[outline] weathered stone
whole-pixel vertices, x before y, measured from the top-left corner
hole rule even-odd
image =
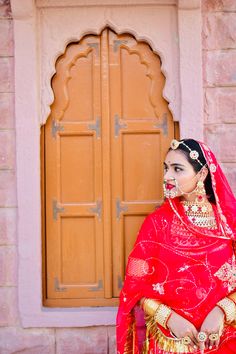
[[[55,344],[54,329],[24,329],[13,327],[7,328],[0,328],[0,354],[10,354],[14,353],[25,354],[55,354]]]
[[[0,131],[0,169],[11,169],[15,168],[15,131]]]
[[[14,114],[14,93],[0,93],[0,129],[12,129],[15,127]]]
[[[18,325],[19,323],[18,318],[18,314],[17,293],[17,288],[15,287],[0,287],[0,326],[11,326]],[[1,340],[0,342],[0,347],[1,345]],[[0,352],[2,354],[1,349]]]
[[[204,105],[205,115],[205,123],[236,123],[236,87],[230,88],[225,87],[223,88],[207,88],[205,91],[205,101]]]
[[[202,34],[203,42],[203,48],[208,49],[223,49],[236,48],[236,13],[209,13],[203,17],[203,29]]]
[[[16,223],[17,225],[16,218],[16,209],[14,208],[0,208],[0,245],[4,245],[15,244],[16,242]]]
[[[15,246],[0,246],[0,286],[16,286],[17,284],[17,251]]]
[[[56,344],[57,351],[56,349],[56,354],[70,354],[74,353],[87,354],[107,354],[108,346],[108,337],[106,327],[94,327],[90,328],[66,329],[56,329],[56,340],[57,346]]]
[[[235,11],[236,9],[236,4],[235,0],[204,0],[200,3],[202,3],[202,10],[205,11]]]
[[[232,188],[234,195],[236,195],[236,163],[222,163],[221,165],[223,170],[225,173],[231,188]]]
[[[112,354],[116,353],[116,327],[114,326],[112,327],[108,327],[108,335],[109,345],[109,349],[108,354]]]
[[[12,17],[11,12],[10,4],[10,0],[0,0],[0,17]]]
[[[205,141],[214,152],[218,160],[222,162],[236,162],[236,157],[235,153],[236,149],[236,124],[214,124],[210,125],[205,125]]]
[[[0,207],[9,207],[16,206],[16,188],[15,171],[11,170],[0,170]]]
[[[204,82],[206,86],[236,86],[236,51],[232,50],[226,51],[208,51],[204,53],[203,62],[203,72]]]
[[[14,51],[13,44],[13,24],[12,20],[0,20],[0,56],[12,56]]]
[[[13,74],[13,58],[11,57],[0,57],[0,92],[13,92],[14,85],[13,82],[14,81]]]

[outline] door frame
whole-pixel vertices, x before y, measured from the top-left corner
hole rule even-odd
[[[88,33],[99,34],[104,27],[108,26],[118,33],[127,32],[135,36],[136,40],[145,40],[161,58],[163,72],[166,78],[164,94],[175,121],[180,122],[180,137],[203,138],[203,97],[202,76],[201,13],[200,0],[134,0],[128,6],[126,0],[100,0],[99,2],[91,0],[42,0],[11,0],[12,13],[14,22],[15,58],[15,97],[17,188],[18,218],[17,223],[19,264],[18,269],[18,299],[20,318],[23,327],[82,327],[98,325],[115,325],[117,308],[47,308],[42,306],[42,251],[41,206],[40,129],[47,119],[53,95],[50,83],[55,70],[55,62],[58,56],[62,54],[69,42],[78,40]],[[68,24],[58,36],[58,28],[55,23],[63,25],[63,17]],[[127,6],[136,14],[141,11],[142,17],[127,15]],[[170,30],[172,23],[176,26],[175,38]],[[162,18],[161,14],[166,13],[171,9],[176,11]],[[70,13],[76,13],[76,20],[70,21]]]

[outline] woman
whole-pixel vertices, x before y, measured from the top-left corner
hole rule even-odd
[[[206,353],[229,354],[236,353],[236,330],[234,326],[236,319],[236,269],[234,251],[234,242],[236,238],[236,200],[220,167],[210,149],[204,144],[191,139],[186,139],[179,141],[173,140],[164,163],[164,192],[166,199],[161,207],[146,217],[138,235],[135,245],[128,260],[124,285],[120,295],[120,305],[117,317],[117,346],[119,354],[128,353]]]

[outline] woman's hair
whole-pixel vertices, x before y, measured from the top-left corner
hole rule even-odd
[[[183,139],[179,141],[183,141],[191,150],[193,150],[197,151],[199,155],[198,160],[202,163],[202,167],[200,164],[197,160],[192,159],[190,156],[190,152],[187,147],[182,144],[179,144],[178,148],[175,150],[181,150],[185,156],[188,162],[192,165],[195,172],[199,172],[204,165],[208,169],[208,173],[206,178],[204,182],[205,187],[207,196],[209,201],[215,203],[215,198],[213,190],[212,185],[211,175],[206,160],[204,156],[201,148],[198,142],[192,139]],[[171,148],[168,150],[172,150]]]

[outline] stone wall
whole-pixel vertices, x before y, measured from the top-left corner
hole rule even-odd
[[[17,211],[16,188],[15,141],[14,100],[14,56],[13,23],[11,13],[9,0],[0,0],[0,354],[18,353],[39,354],[91,354],[95,353],[108,354],[115,354],[115,327],[71,328],[44,328],[22,329],[18,312],[17,295],[17,234],[16,225]]]
[[[73,328],[41,328],[23,329],[20,322],[17,303],[17,234],[16,225],[17,211],[15,167],[15,133],[14,110],[14,74],[13,69],[14,61],[13,23],[10,9],[9,0],[0,0],[0,354],[7,354],[13,353],[44,354],[54,353],[59,354],[91,354],[95,353],[110,354],[115,354],[115,327]],[[222,163],[234,190],[236,192],[236,56],[236,0],[205,0],[202,2],[203,8],[203,42],[204,76],[205,118],[205,140],[211,146]]]
[[[228,177],[231,186],[236,195],[236,96],[236,0],[202,0],[203,28],[202,34],[203,52],[203,81],[205,104],[204,102],[205,114],[205,140],[214,151]]]

